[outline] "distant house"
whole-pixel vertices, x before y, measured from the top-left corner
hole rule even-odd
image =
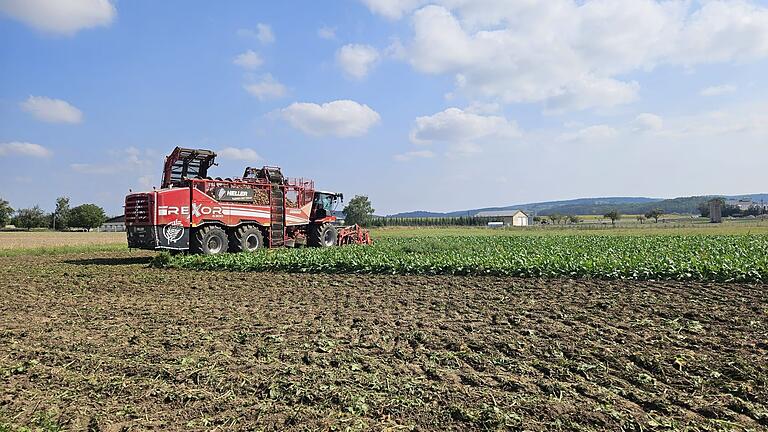
[[[760,201],[754,201],[750,198],[743,198],[739,199],[726,199],[725,204],[729,206],[738,207],[740,211],[745,211],[749,210],[754,207],[756,207],[763,211],[768,211],[768,203],[762,200]]]
[[[505,226],[529,226],[529,216],[521,210],[511,210],[509,211],[483,211],[479,212],[474,216],[487,218],[491,218],[493,222],[501,222]]]
[[[121,232],[126,230],[125,223],[125,215],[121,215],[116,217],[111,218],[104,222],[99,229],[99,231],[104,232]]]
[[[729,206],[739,207],[738,208],[743,211],[749,210],[750,207],[757,204],[753,202],[750,198],[744,198],[742,199],[730,199],[726,200],[725,204]]]

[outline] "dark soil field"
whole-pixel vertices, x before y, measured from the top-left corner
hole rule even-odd
[[[0,431],[17,429],[117,431],[126,430],[354,430],[768,430],[768,286],[758,285],[471,277],[370,276],[203,272],[147,268],[149,255],[124,252],[0,257]]]

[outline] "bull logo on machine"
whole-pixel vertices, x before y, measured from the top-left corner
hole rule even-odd
[[[179,241],[183,237],[184,233],[184,228],[181,221],[177,219],[172,222],[168,224],[163,227],[163,236],[167,239],[169,243],[175,243]]]

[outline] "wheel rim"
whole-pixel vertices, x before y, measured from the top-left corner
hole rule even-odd
[[[324,238],[324,242],[326,246],[330,246],[334,244],[334,238],[333,231],[329,229],[325,231]]]
[[[213,254],[218,253],[220,252],[222,247],[222,243],[218,237],[214,236],[213,236],[208,239],[207,244],[209,252]]]
[[[255,234],[251,234],[246,237],[246,247],[248,251],[252,251],[258,248],[259,246],[259,241],[256,235]]]

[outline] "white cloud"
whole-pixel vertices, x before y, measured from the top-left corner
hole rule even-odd
[[[431,151],[427,150],[421,150],[417,151],[411,151],[400,154],[393,155],[393,159],[400,162],[405,162],[410,161],[414,159],[421,158],[433,158],[435,154]]]
[[[407,60],[407,52],[401,41],[398,37],[394,36],[395,37],[390,38],[391,42],[383,51],[383,56],[389,58],[401,61]]]
[[[586,127],[572,133],[564,133],[559,136],[559,141],[571,141],[594,142],[610,140],[617,137],[619,133],[619,131],[613,127],[606,125],[595,125]]]
[[[545,109],[551,112],[611,107],[632,102],[638,97],[640,83],[626,80],[624,76],[637,70],[648,70],[664,64],[688,67],[704,63],[757,60],[768,58],[768,8],[740,0],[695,2],[686,1],[614,0],[587,1],[563,0],[511,2],[507,0],[435,0],[411,14],[413,37],[404,43],[404,58],[417,70],[424,74],[454,75],[457,89],[471,99],[491,100],[507,103],[544,103]],[[363,0],[373,12],[394,19],[420,6],[420,1]]]
[[[248,50],[240,54],[233,60],[234,64],[243,68],[252,70],[257,68],[263,64],[263,60],[257,53],[252,50]]]
[[[149,155],[149,151],[143,152],[139,149],[135,147],[131,146],[120,151],[111,152],[116,156],[124,158],[124,163],[140,165],[149,162],[141,157],[143,153],[147,156]]]
[[[336,38],[336,27],[331,27],[325,26],[318,29],[318,36],[323,39],[330,40],[332,40]]]
[[[28,99],[20,104],[21,108],[25,111],[31,114],[38,119],[46,122],[55,123],[68,123],[73,124],[81,122],[83,116],[81,111],[67,102],[63,100],[37,96],[30,96]]]
[[[363,79],[378,62],[380,58],[378,51],[373,47],[368,45],[352,44],[348,44],[339,49],[336,55],[337,62],[347,76],[357,79]]]
[[[300,130],[307,134],[316,136],[331,135],[339,137],[355,137],[364,135],[371,127],[380,122],[380,115],[368,106],[351,100],[337,100],[320,105],[313,103],[294,103],[280,111],[281,116],[295,128]]]
[[[154,175],[142,175],[144,176],[140,176],[137,180],[137,184],[139,185],[139,188],[145,190],[149,190],[155,184],[156,184]]]
[[[275,41],[275,37],[270,26],[262,23],[258,23],[256,30],[248,29],[238,29],[237,32],[238,36],[252,38],[256,38],[260,43],[265,44],[270,44]]]
[[[473,101],[464,111],[468,113],[479,114],[491,114],[498,113],[502,108],[500,104],[491,102],[492,103]]]
[[[478,155],[483,151],[480,145],[474,142],[459,142],[453,144],[449,146],[448,151],[445,153],[446,157],[453,159],[459,159]]]
[[[262,23],[257,23],[257,39],[263,44],[267,44],[274,43],[275,39],[274,35],[270,26]]]
[[[242,148],[226,147],[216,152],[218,156],[226,159],[230,159],[250,162],[254,162],[261,159],[261,158],[254,149],[248,148]]]
[[[397,19],[401,18],[403,14],[409,12],[422,4],[426,3],[426,0],[362,0],[372,12],[376,13],[391,19]]]
[[[111,175],[117,173],[132,173],[136,174],[149,175],[149,171],[154,170],[157,163],[157,156],[153,150],[147,149],[143,150],[132,146],[122,149],[107,152],[110,158],[107,162],[97,163],[76,163],[70,164],[70,168],[74,171],[82,174]]]
[[[433,142],[464,143],[463,148],[468,149],[477,149],[476,145],[471,147],[467,144],[490,139],[497,140],[513,139],[521,135],[516,123],[500,116],[488,116],[476,114],[456,108],[450,108],[430,116],[416,117],[415,125],[410,134],[411,141],[416,144],[428,144]]]
[[[701,112],[694,114],[664,118],[653,113],[641,113],[630,122],[611,125],[602,124],[585,127],[576,125],[579,129],[575,131],[562,133],[556,136],[556,141],[563,142],[581,141],[586,142],[620,142],[626,149],[626,143],[635,143],[643,140],[646,144],[661,145],[660,143],[669,143],[690,150],[691,140],[702,141],[718,141],[722,142],[740,135],[768,139],[768,104],[753,104],[732,106],[722,110]],[[544,141],[552,141],[545,138]]]
[[[52,152],[48,149],[40,145],[26,142],[10,142],[6,143],[0,143],[0,156],[18,155],[23,156],[38,157],[42,158],[51,156]]]
[[[545,102],[546,112],[551,113],[560,113],[573,110],[582,110],[595,107],[610,107],[630,103],[637,98],[640,86],[636,81],[624,82],[608,78],[602,79],[591,77],[585,77],[565,85],[558,90],[558,94],[550,96]]]
[[[246,91],[260,100],[264,101],[265,100],[281,98],[286,95],[287,91],[286,87],[273,78],[271,74],[264,74],[258,82],[244,85]]]
[[[68,35],[72,35],[80,30],[93,27],[110,25],[116,14],[116,9],[109,0],[0,0],[0,12],[20,21],[40,31]]]
[[[768,8],[741,0],[731,1],[708,1],[692,14],[682,26],[678,39],[674,41],[675,45],[671,58],[673,62],[686,65],[693,65],[699,63],[708,63],[734,61],[747,61],[765,58],[768,54]]]
[[[567,40],[560,40],[556,32],[562,30],[557,27],[550,29],[554,34],[539,34],[542,29],[509,28],[468,33],[457,18],[447,9],[437,6],[428,6],[416,12],[413,19],[415,37],[407,49],[409,61],[419,71],[432,74],[455,73],[457,88],[472,98],[493,98],[507,103],[520,102],[545,102],[547,110],[557,112],[595,107],[608,107],[629,102],[635,99],[639,86],[636,82],[622,82],[607,76],[600,76],[576,53]],[[568,25],[551,23],[567,32]]]
[[[768,105],[764,104],[747,104],[731,106],[721,110],[701,112],[689,115],[682,115],[663,119],[658,115],[647,113],[639,114],[630,124],[610,125],[597,125],[583,128],[576,132],[559,134],[558,141],[590,141],[611,140],[624,143],[640,140],[653,140],[647,143],[669,143],[690,150],[691,140],[695,139],[697,143],[703,141],[726,143],[728,139],[738,140],[736,136],[743,136],[748,143],[754,138],[758,141],[768,139]],[[654,132],[648,134],[642,132]]]
[[[722,85],[712,86],[704,88],[700,91],[700,95],[705,96],[718,96],[735,92],[737,88],[733,85],[727,84]]]
[[[731,107],[723,110],[704,112],[686,116],[681,116],[672,120],[658,135],[667,138],[687,140],[694,138],[698,140],[722,140],[724,147],[729,148],[736,144],[736,140],[727,144],[726,138],[733,137],[737,135],[748,135],[757,137],[762,146],[768,139],[768,104],[753,104]]]
[[[654,114],[648,113],[641,113],[634,119],[633,124],[633,130],[637,132],[641,132],[658,131],[662,129],[664,123],[662,117]]]

